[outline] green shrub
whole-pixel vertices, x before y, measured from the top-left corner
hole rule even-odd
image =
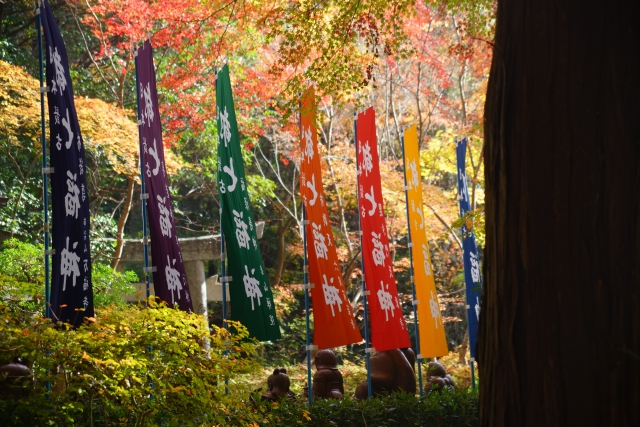
[[[304,400],[293,402],[284,401],[271,407],[263,405],[255,407],[256,412],[262,416],[258,425],[267,426],[346,426],[353,427],[366,426],[387,427],[396,426],[401,427],[418,426],[441,427],[465,427],[478,425],[478,394],[465,389],[431,394],[421,397],[403,393],[397,393],[388,397],[367,399],[363,401],[352,399],[315,401],[310,411]]]
[[[38,317],[20,317],[13,315],[6,305],[0,304],[0,364],[9,363],[15,356],[24,357],[31,370],[33,377],[14,386],[14,390],[24,395],[18,399],[0,398],[0,426],[139,425],[214,425],[226,423],[225,407],[238,404],[231,397],[249,392],[240,381],[229,381],[229,398],[224,395],[224,377],[237,378],[260,370],[255,360],[255,345],[247,340],[247,331],[240,325],[234,325],[234,335],[215,327],[211,334],[200,316],[161,306],[109,306],[99,311],[97,322],[73,330]],[[205,341],[211,346],[209,351],[202,349]],[[51,386],[51,392],[47,393],[47,381]],[[223,355],[227,347],[230,355]]]

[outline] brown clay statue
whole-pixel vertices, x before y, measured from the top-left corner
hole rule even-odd
[[[379,395],[390,394],[397,391],[402,391],[413,394],[416,394],[416,382],[415,373],[412,365],[415,361],[415,357],[414,352],[410,349],[394,349],[374,353],[370,359],[370,364],[372,388],[372,395]],[[357,399],[362,400],[368,397],[368,386],[366,380],[358,386],[355,393]]]
[[[286,368],[280,368],[274,370],[273,374],[269,376],[267,381],[268,389],[261,397],[262,400],[275,402],[279,401],[283,398],[287,397],[295,399],[294,395],[290,390],[290,380],[286,373]]]
[[[312,390],[313,394],[313,399],[320,398],[331,398],[342,399],[344,396],[344,388],[342,375],[337,366],[337,359],[335,353],[329,349],[324,349],[317,352],[315,357],[316,373],[314,373]]]
[[[430,362],[427,369],[427,382],[425,388],[428,392],[434,391],[435,392],[439,392],[444,389],[453,389],[455,386],[453,379],[450,375],[446,373],[446,369],[441,363],[437,362]]]

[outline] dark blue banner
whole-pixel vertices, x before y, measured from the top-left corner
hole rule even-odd
[[[482,280],[477,247],[474,234],[472,228],[467,228],[467,221],[462,225],[464,270],[466,291],[467,314],[469,335],[469,342],[471,357],[475,361],[477,348],[478,326],[481,303],[481,292]],[[467,143],[466,138],[456,143],[458,178],[458,196],[461,218],[470,210],[470,202],[468,192],[467,179],[465,167]]]
[[[136,70],[138,78],[139,129],[144,182],[148,196],[147,205],[149,224],[151,253],[154,267],[153,279],[155,295],[170,306],[177,305],[181,310],[192,312],[192,303],[177,235],[164,158],[164,152],[158,102],[152,47],[149,41],[145,41],[142,47],[137,50]]]
[[[91,261],[89,235],[90,225],[89,201],[85,176],[86,169],[85,152],[77,118],[66,49],[48,1],[44,0],[40,7],[41,20],[44,33],[46,56],[46,83],[49,88],[47,95],[49,115],[49,142],[50,164],[54,172],[50,174],[52,209],[52,247],[55,251],[52,258],[51,293],[51,319],[72,323],[76,326],[82,323],[85,317],[94,317],[94,311],[91,274]]]

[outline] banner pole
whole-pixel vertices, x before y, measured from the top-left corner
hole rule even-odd
[[[45,296],[45,318],[50,318],[50,247],[50,232],[48,206],[48,173],[46,140],[45,121],[44,94],[47,89],[44,83],[44,70],[43,57],[42,34],[40,0],[36,0],[36,7],[35,11],[38,42],[38,48],[39,70],[41,118],[41,134],[42,156],[43,198],[44,228],[44,236]],[[47,379],[46,384],[47,392],[51,393],[51,383]],[[49,399],[49,395],[47,393],[47,399]]]
[[[408,232],[408,243],[410,263],[410,276],[412,295],[412,302],[416,302],[416,297],[414,273],[413,253],[413,249],[409,213],[409,202],[407,184],[407,176],[405,151],[404,136],[402,136],[401,141],[403,157],[404,182],[406,206],[406,212]],[[414,323],[415,337],[416,355],[418,372],[419,392],[421,397],[423,394],[422,369],[422,356],[420,353],[419,328],[417,305],[412,303],[413,307]]]
[[[307,248],[307,234],[306,229],[308,222],[306,218],[306,209],[303,204],[302,210],[303,220],[302,219],[303,235],[303,252],[304,256],[303,263],[304,280],[305,302],[306,339],[307,367],[308,402],[310,407],[312,406],[313,400],[311,366],[311,349],[310,326],[310,307],[309,284]]]
[[[226,276],[226,267],[225,260],[226,262],[225,245],[225,234],[224,234],[222,217],[223,213],[222,200],[220,197],[220,205],[219,214],[220,228],[221,262],[221,277],[220,281],[222,286],[222,323],[223,329],[228,330],[227,319],[227,289],[228,279]],[[229,379],[225,375],[225,394],[228,394],[228,387]],[[228,343],[225,343],[224,357],[228,358]],[[216,78],[215,83],[216,91],[217,93],[217,69],[215,70]],[[217,168],[221,168],[219,164]],[[216,104],[216,110],[218,107]]]
[[[303,202],[302,209],[302,223],[303,245],[303,278],[305,297],[305,311],[306,333],[307,374],[307,393],[308,403],[311,408],[313,402],[312,380],[311,361],[311,348],[310,325],[310,306],[309,283],[309,276],[307,250],[307,227],[308,221],[306,215],[306,209]],[[299,126],[300,140],[302,141],[303,135],[301,107],[301,102],[299,102]],[[299,98],[303,95],[299,94]]]
[[[49,201],[48,192],[47,152],[46,143],[44,96],[46,91],[48,90],[44,83],[44,72],[43,55],[40,1],[36,0],[36,23],[38,39],[39,78],[40,82],[41,131],[42,159],[43,195],[44,231],[44,252],[45,274],[45,318],[50,318],[50,251],[49,247],[50,243],[50,235],[48,205]]]
[[[139,139],[139,159],[141,183],[142,218],[143,222],[143,238],[144,260],[144,267],[146,291],[146,303],[148,308],[150,304],[150,273],[148,240],[147,213],[147,204],[146,197],[148,197],[146,193],[144,170],[144,166],[142,162],[143,152],[142,136],[140,131],[141,123],[140,93],[139,88],[138,49],[137,44],[134,51],[135,66],[137,114],[137,120]]]
[[[359,241],[360,239],[361,255],[362,284],[364,315],[365,345],[365,355],[367,375],[368,397],[372,397],[372,390],[370,366],[370,352],[369,341],[368,318],[368,309],[364,262],[364,255],[362,252],[362,230],[360,218],[360,210],[359,197],[358,197]],[[354,139],[356,151],[357,184],[357,191],[359,191],[359,181],[360,173],[358,161],[359,151],[359,145],[357,135],[357,113],[354,113]]]

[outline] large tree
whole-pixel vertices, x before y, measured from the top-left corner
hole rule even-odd
[[[480,329],[481,413],[482,426],[640,426],[640,226],[640,57],[640,9],[636,0],[594,1],[545,0],[534,2],[499,0],[494,54],[485,110],[486,236],[485,281]]]

